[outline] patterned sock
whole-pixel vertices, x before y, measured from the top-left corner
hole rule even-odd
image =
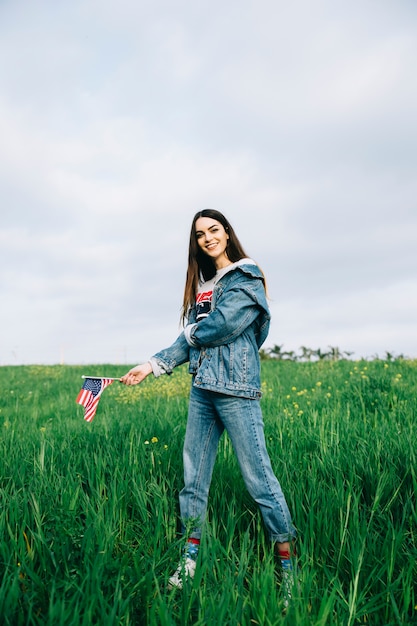
[[[284,551],[279,550],[278,553],[283,571],[292,571],[293,567],[290,557],[290,552],[287,550],[282,550]]]
[[[289,572],[293,570],[293,566],[291,560],[289,559],[281,559],[281,566],[283,571]]]
[[[190,558],[195,561],[197,560],[198,552],[200,543],[200,539],[191,538],[189,539],[188,539],[184,549],[184,555],[188,558]]]

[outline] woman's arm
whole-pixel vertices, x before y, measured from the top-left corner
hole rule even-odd
[[[189,346],[184,336],[183,331],[173,344],[169,347],[159,352],[151,358],[159,364],[162,371],[168,374],[172,373],[173,369],[189,360]],[[125,375],[120,379],[122,383],[129,385],[136,385],[143,381],[153,370],[151,363],[147,362],[133,368]]]
[[[238,282],[234,287],[224,291],[213,309],[207,317],[195,324],[189,325],[185,331],[185,337],[189,345],[195,347],[215,347],[233,342],[241,334],[256,320],[260,313],[262,308],[254,291],[254,280]],[[259,287],[263,290],[263,285],[259,282]]]

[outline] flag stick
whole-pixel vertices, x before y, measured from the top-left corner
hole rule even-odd
[[[90,379],[103,380],[101,379],[114,380],[119,380],[120,382],[120,378],[114,378],[102,376],[98,377],[99,376],[88,376],[82,375],[81,377],[84,379],[88,378]]]

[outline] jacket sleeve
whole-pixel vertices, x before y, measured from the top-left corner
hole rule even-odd
[[[163,371],[168,374],[171,374],[174,368],[189,361],[189,353],[190,347],[185,339],[184,332],[182,332],[173,344],[169,347],[157,353],[151,358],[151,362],[156,361]]]
[[[187,327],[185,333],[185,339],[191,347],[215,347],[233,342],[256,320],[260,313],[260,308],[253,287],[254,280],[239,283],[224,292],[214,308],[207,317],[200,321]]]

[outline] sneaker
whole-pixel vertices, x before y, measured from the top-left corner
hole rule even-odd
[[[281,572],[280,576],[281,584],[281,589],[284,601],[285,608],[288,608],[294,595],[299,595],[300,591],[300,569],[299,571],[297,560],[293,559],[294,560],[281,560]]]
[[[183,581],[187,579],[192,580],[194,576],[196,567],[196,561],[188,556],[184,555],[179,564],[174,574],[169,578],[168,583],[168,589],[183,589]]]
[[[283,595],[284,603],[284,607],[288,608],[291,601],[293,595],[293,591],[295,584],[295,578],[293,569],[283,569],[281,576],[281,587]]]

